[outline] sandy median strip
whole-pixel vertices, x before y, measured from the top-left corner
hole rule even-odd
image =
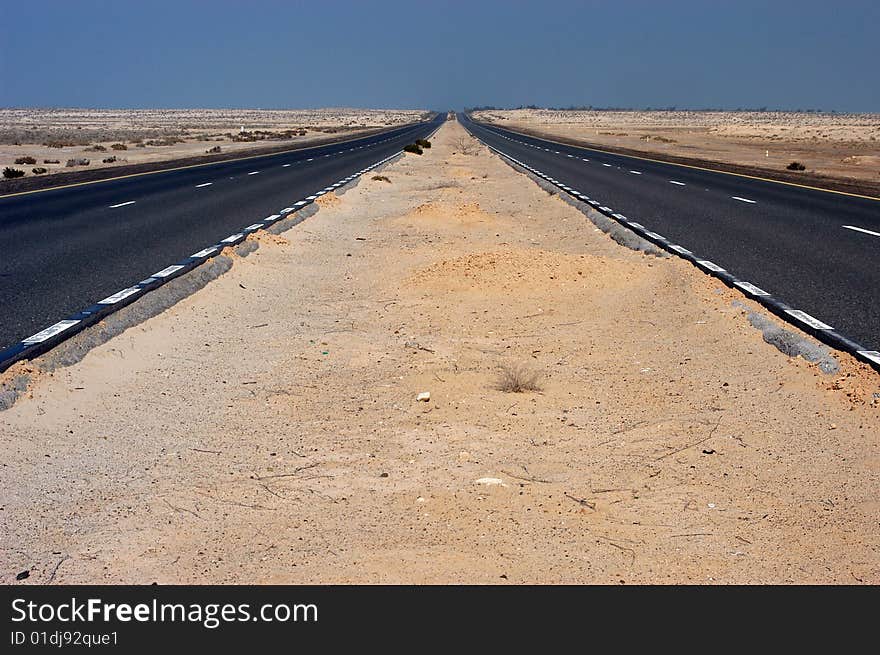
[[[366,179],[343,197],[322,199],[320,212],[276,240],[263,239],[260,249],[193,296],[92,351],[79,364],[40,377],[21,401],[0,416],[3,445],[2,569],[8,583],[27,568],[30,582],[111,583],[498,582],[880,583],[878,552],[878,375],[844,355],[839,375],[829,376],[768,346],[731,301],[744,298],[679,260],[650,258],[615,244],[577,212],[481,148],[474,155],[456,152],[463,131],[453,123],[445,125],[423,157],[409,155],[383,171],[391,183]],[[514,393],[499,390],[501,367],[523,379],[536,374],[539,390]]]

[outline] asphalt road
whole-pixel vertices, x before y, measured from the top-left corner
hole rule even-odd
[[[770,293],[778,299],[832,326],[837,332],[871,350],[880,350],[880,201],[608,153],[550,142],[495,127],[476,124],[459,114],[461,124],[489,145],[547,174],[685,248]]]
[[[432,132],[446,117],[444,112],[433,121],[351,141],[278,154],[250,158],[0,198],[0,351],[56,322],[192,254],[396,152],[405,145]]]

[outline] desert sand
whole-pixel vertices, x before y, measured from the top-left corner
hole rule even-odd
[[[74,366],[36,375],[28,394],[0,416],[3,449],[0,559],[6,582],[28,569],[27,583],[812,583],[879,583],[880,375],[842,354],[839,374],[828,375],[767,345],[731,301],[751,302],[680,260],[656,258],[620,247],[575,209],[544,191],[482,147],[460,153],[461,127],[450,121],[423,156],[409,155],[339,197],[326,196],[317,214],[278,237],[261,236],[259,249],[202,290],[96,349]],[[536,375],[539,389],[517,393],[499,390],[499,368],[520,367]]]
[[[656,154],[665,154],[730,163],[782,171],[795,160],[807,167],[803,173],[880,182],[880,114],[843,114],[766,111],[721,112],[667,111],[580,111],[523,109],[519,110],[491,110],[474,112],[474,118],[512,129],[536,130],[551,137],[574,139],[599,146],[623,148]]]
[[[240,152],[244,154],[258,146],[307,144],[329,136],[353,136],[367,130],[394,126],[419,121],[427,112],[412,110],[329,109],[301,110],[226,110],[216,109],[160,110],[22,109],[0,109],[0,168],[10,167],[25,171],[27,176],[34,175],[33,168],[46,168],[46,174],[176,159],[207,154],[210,149],[219,147],[221,152]],[[67,162],[72,159],[88,159],[89,165],[68,167]],[[32,157],[36,164],[16,164],[15,160],[22,157]],[[114,157],[113,163],[102,161]]]

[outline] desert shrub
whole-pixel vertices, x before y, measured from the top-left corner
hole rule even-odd
[[[53,159],[44,159],[43,162],[45,164],[59,164],[61,160]]]
[[[10,167],[6,167],[3,171],[3,177],[9,179],[21,177],[25,175],[25,171],[19,169],[15,169]]]
[[[34,158],[29,156],[20,157],[15,159],[15,164],[23,165],[32,165],[37,163],[37,160]]]
[[[423,148],[431,148],[431,143],[429,140],[423,139],[417,139],[415,143],[419,146]]]
[[[390,183],[391,181],[387,176],[381,175],[373,175],[371,179],[375,181],[382,181]]]
[[[146,146],[146,144],[142,142],[139,142],[134,145],[138,148],[145,148]]]
[[[403,149],[406,152],[408,152],[421,155],[423,152],[422,148],[416,143],[412,143],[405,146]]]
[[[94,146],[88,147],[84,149],[85,151],[98,152],[104,152],[108,149],[106,147],[100,144],[95,144]]]
[[[128,149],[126,145],[122,143],[115,143],[111,145],[111,149],[116,150],[123,151]]]
[[[36,167],[31,170],[36,175],[46,174],[49,170],[43,167]]]
[[[43,143],[44,146],[52,148],[61,148],[69,146],[73,146],[77,144],[69,141],[59,141],[48,141]]]
[[[221,152],[221,148],[218,144],[218,146],[214,146],[206,150],[206,153],[210,154],[215,153],[219,153]]]
[[[71,158],[73,159],[68,159],[66,163],[66,167],[85,166],[90,165],[90,160],[85,158]]]
[[[496,381],[496,389],[505,392],[520,393],[526,391],[540,391],[541,389],[539,382],[541,375],[539,371],[531,368],[525,364],[505,364],[499,367],[498,377]]]
[[[793,161],[786,167],[788,170],[801,171],[805,170],[806,166],[798,161]]]
[[[113,163],[117,161],[117,157],[115,156],[110,156],[112,157],[105,158],[101,161],[104,163]]]

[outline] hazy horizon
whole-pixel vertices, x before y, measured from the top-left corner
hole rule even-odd
[[[203,2],[158,0],[149,4],[51,1],[6,5],[0,31],[0,107],[17,108],[293,109],[339,107],[447,110],[484,104],[512,108],[520,105],[703,109],[771,108],[783,110],[810,109],[848,113],[880,113],[880,85],[872,82],[880,56],[880,3],[854,0],[829,5],[815,0],[719,4],[688,0],[662,4],[644,1],[592,2],[446,2],[426,4],[394,0],[380,4],[351,2]]]

